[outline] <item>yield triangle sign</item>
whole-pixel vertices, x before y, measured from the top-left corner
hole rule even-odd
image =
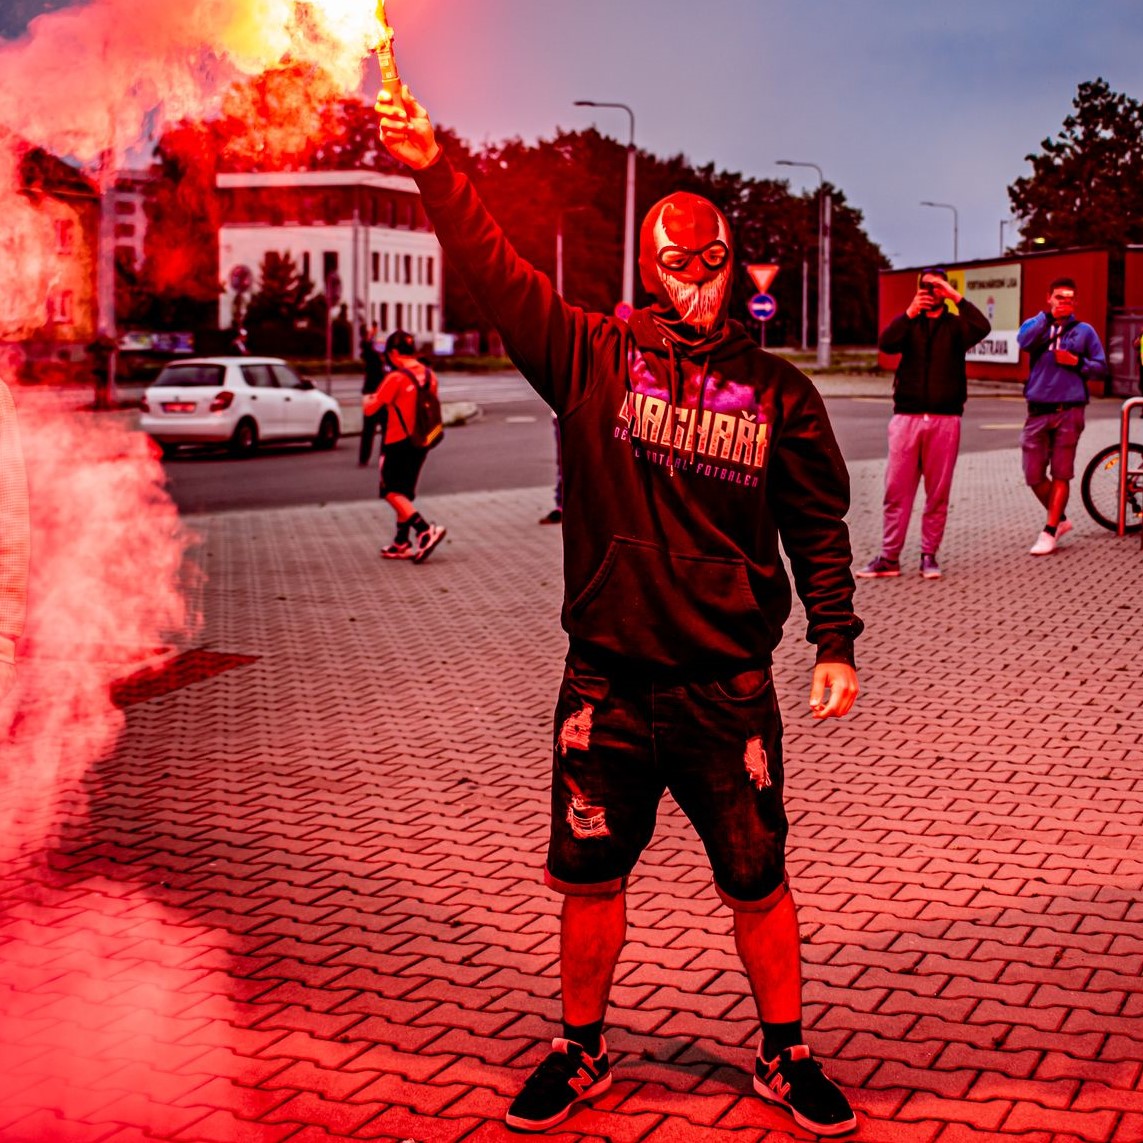
[[[746,268],[759,293],[767,293],[779,269],[778,264],[747,264]]]

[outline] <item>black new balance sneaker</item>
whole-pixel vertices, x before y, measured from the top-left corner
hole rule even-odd
[[[856,1118],[844,1094],[823,1072],[821,1065],[813,1056],[808,1046],[801,1044],[782,1050],[773,1060],[765,1061],[760,1052],[756,1063],[754,1089],[762,1099],[787,1109],[799,1125],[821,1136],[835,1136],[854,1130],[857,1124]]]
[[[526,1080],[523,1089],[510,1105],[505,1124],[516,1130],[538,1132],[557,1125],[567,1118],[575,1103],[602,1093],[611,1085],[612,1077],[605,1044],[602,1040],[599,1055],[593,1058],[587,1055],[583,1047],[566,1039],[556,1038],[553,1042],[553,1050]]]

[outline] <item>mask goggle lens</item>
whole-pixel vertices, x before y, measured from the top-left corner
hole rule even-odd
[[[695,256],[699,257],[706,268],[711,271],[719,271],[729,259],[730,253],[727,244],[720,239],[716,239],[697,251],[677,246],[662,247],[657,254],[658,263],[665,270],[672,273],[677,273],[685,271]]]

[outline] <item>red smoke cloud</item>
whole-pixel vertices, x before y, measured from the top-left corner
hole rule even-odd
[[[189,539],[164,488],[164,475],[147,439],[115,420],[90,417],[46,396],[19,398],[19,429],[27,470],[31,544],[26,628],[17,658],[17,683],[0,707],[0,860],[42,847],[56,824],[60,797],[75,790],[87,767],[112,747],[124,719],[111,700],[110,684],[192,625],[184,599],[184,553]]]

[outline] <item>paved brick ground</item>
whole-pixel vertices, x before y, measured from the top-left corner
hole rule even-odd
[[[556,1016],[556,900],[536,882],[546,833],[547,730],[559,669],[559,533],[536,526],[548,489],[442,498],[427,505],[451,538],[423,568],[377,560],[390,521],[375,503],[195,519],[208,572],[200,647],[256,660],[132,707],[119,751],[96,768],[45,860],[2,868],[0,1137],[8,1143],[74,1141],[498,1140],[507,1098],[543,1053]],[[980,1143],[985,1140],[1135,1143],[1143,1139],[1143,847],[1139,586],[1143,553],[1075,515],[1076,533],[1050,560],[1026,556],[1039,521],[1010,450],[961,458],[940,583],[914,577],[860,585],[862,696],[853,718],[820,726],[804,715],[810,657],[796,613],[777,662],[787,724],[794,877],[805,935],[807,1023],[859,1110],[861,1140],[912,1143]],[[555,1138],[745,1143],[806,1137],[749,1094],[756,1029],[722,909],[689,826],[665,805],[656,839],[631,885],[631,927],[609,1020],[618,1081],[594,1109],[579,1112]],[[860,561],[877,546],[881,464],[855,464],[853,530]]]

